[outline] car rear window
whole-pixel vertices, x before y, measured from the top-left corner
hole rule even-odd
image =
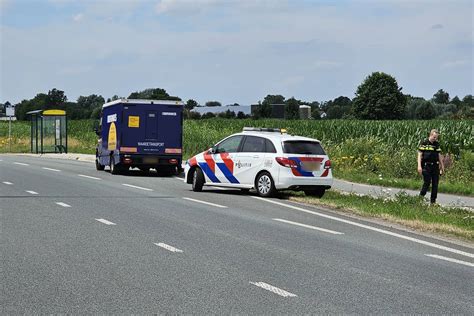
[[[283,143],[283,147],[284,153],[295,154],[321,155],[326,155],[325,151],[324,150],[319,142],[307,141],[286,141]]]

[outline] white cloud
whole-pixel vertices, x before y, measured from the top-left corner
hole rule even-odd
[[[73,21],[75,22],[79,22],[83,20],[84,16],[82,13],[80,13],[73,16]]]
[[[315,70],[316,69],[336,69],[342,67],[343,65],[341,62],[325,60],[321,60],[314,62],[313,66]]]
[[[453,61],[448,61],[444,62],[441,66],[442,69],[450,69],[455,68],[464,67],[470,64],[471,62],[468,60],[451,60]]]

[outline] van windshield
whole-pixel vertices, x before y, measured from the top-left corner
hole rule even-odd
[[[326,155],[326,154],[319,142],[307,141],[286,141],[283,143],[283,147],[284,153],[293,154],[298,154],[319,155]]]

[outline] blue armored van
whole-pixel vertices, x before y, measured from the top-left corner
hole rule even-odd
[[[170,174],[183,171],[181,166],[182,160],[183,111],[184,103],[180,101],[124,99],[105,103],[102,108],[99,125],[95,130],[99,138],[96,150],[96,170],[104,170],[105,166],[109,166],[111,174],[117,174],[132,168],[136,167],[143,171],[147,171],[153,167],[160,173]]]

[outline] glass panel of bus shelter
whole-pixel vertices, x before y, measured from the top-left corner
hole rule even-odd
[[[60,120],[60,145],[62,145],[62,152],[68,153],[67,152],[67,133],[66,116],[62,116],[58,117]]]
[[[54,153],[56,148],[55,146],[56,144],[56,140],[55,117],[53,116],[43,116],[43,148],[42,152],[45,152]]]
[[[37,117],[36,115],[32,115],[31,118],[31,152],[33,153],[37,153],[38,148],[37,147],[37,139],[38,139],[37,135],[38,131]]]

